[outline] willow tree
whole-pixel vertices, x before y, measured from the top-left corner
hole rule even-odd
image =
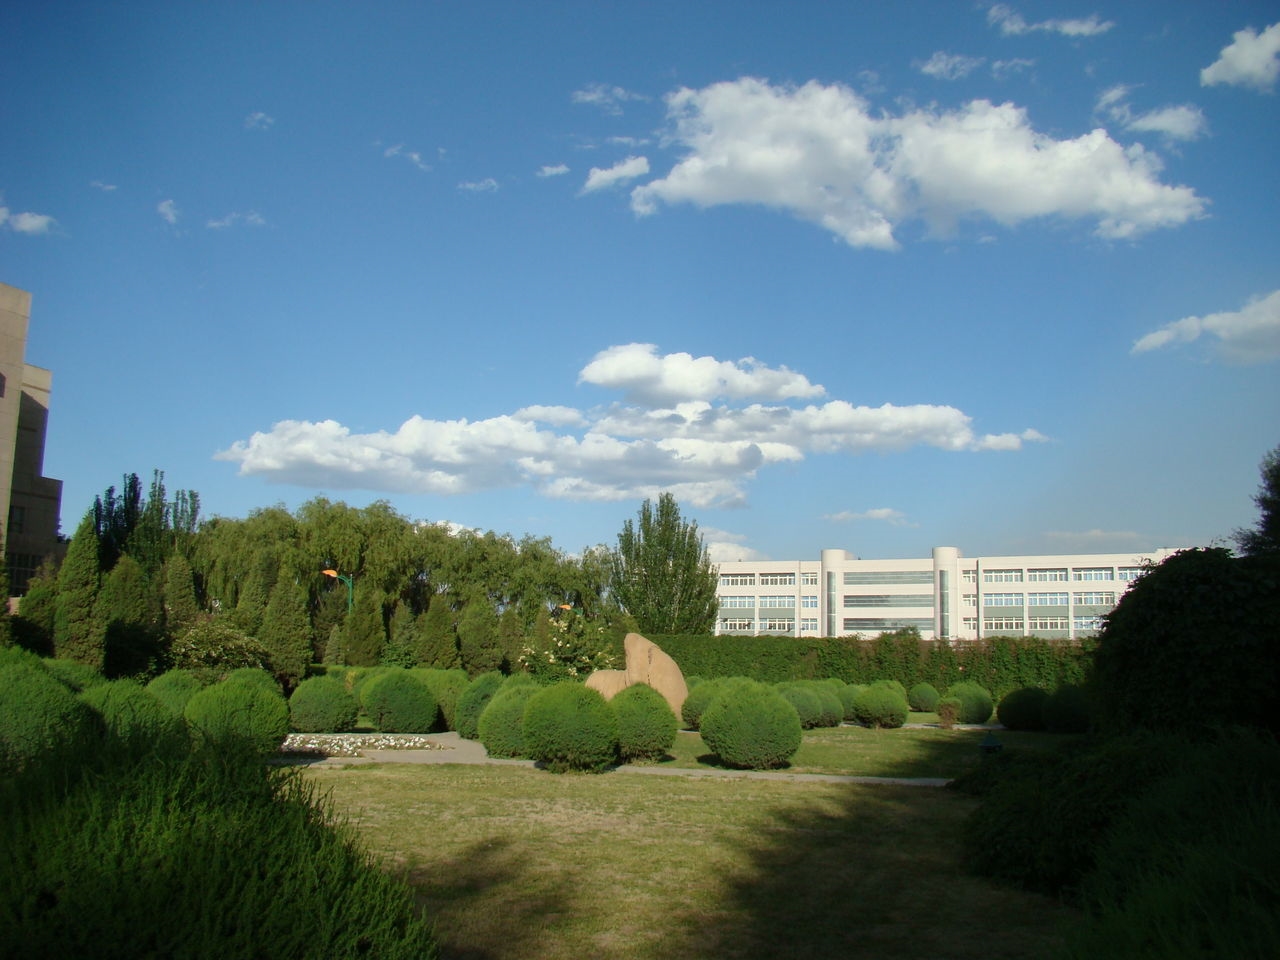
[[[612,558],[610,589],[619,603],[634,619],[642,632],[660,634],[695,634],[712,632],[717,611],[717,572],[710,560],[695,521],[684,521],[674,497],[669,493],[662,493],[656,507],[647,498],[641,506],[636,523],[628,519],[618,537],[618,544]]]

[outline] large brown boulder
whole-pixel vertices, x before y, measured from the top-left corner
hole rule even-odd
[[[596,690],[603,695],[606,700],[610,700],[615,695],[628,686],[626,670],[594,670],[585,681],[586,686]]]
[[[587,678],[586,685],[597,690],[608,699],[625,687],[638,683],[646,683],[660,693],[668,703],[677,718],[681,717],[681,708],[688,693],[688,688],[680,669],[673,659],[652,642],[637,633],[628,633],[624,640],[626,667],[624,671],[612,670],[595,671]]]

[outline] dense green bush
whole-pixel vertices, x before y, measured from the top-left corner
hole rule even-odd
[[[128,679],[118,679],[86,688],[80,695],[81,700],[100,718],[106,739],[106,746],[113,757],[137,758],[153,751],[170,752],[187,749],[187,730],[183,718],[172,711],[140,684]]]
[[[304,680],[295,688],[288,701],[291,730],[304,733],[342,733],[355,729],[358,711],[356,699],[345,687],[341,681],[329,676],[315,676]]]
[[[805,685],[797,682],[776,685],[777,692],[792,705],[799,717],[802,729],[811,729],[821,725],[822,715],[822,705],[816,692]]]
[[[527,757],[523,733],[523,716],[528,700],[541,689],[539,684],[527,682],[513,682],[514,676],[491,699],[480,716],[478,726],[479,737],[490,757]]]
[[[37,657],[24,653],[20,656],[6,656],[0,664],[0,772],[11,774],[25,769],[37,763],[59,764],[69,762],[97,740],[97,729],[93,713],[72,691],[46,671]]]
[[[455,729],[462,738],[472,740],[478,739],[479,734],[478,722],[480,717],[492,698],[504,684],[504,677],[500,672],[490,671],[479,675],[467,685],[457,700],[455,716]]]
[[[438,705],[426,683],[409,671],[402,668],[388,668],[381,671],[360,688],[365,713],[380,731],[388,733],[427,733],[434,728],[439,714]]]
[[[841,682],[839,687],[823,682],[814,681],[809,684],[818,698],[821,712],[818,726],[826,728],[839,726],[844,718],[844,708],[838,692],[846,686]]]
[[[701,731],[704,742],[726,765],[750,769],[769,769],[787,765],[803,741],[799,717],[790,703],[774,690],[763,684],[747,680],[737,680],[726,686],[701,715]]]
[[[936,711],[938,703],[941,697],[937,689],[931,683],[923,682],[915,685],[908,692],[908,702],[911,709],[915,711],[932,713]]]
[[[352,960],[363,957],[415,960],[437,956],[429,923],[418,914],[411,890],[371,860],[349,827],[334,827],[335,813],[304,778],[237,757],[234,744],[213,744],[216,754],[167,758],[152,755],[138,764],[98,763],[82,776],[25,777],[0,783],[0,929],[5,930],[5,956],[72,957],[123,960],[145,957],[217,957],[224,960],[288,957],[300,960]]]
[[[237,629],[227,615],[197,622],[173,639],[169,649],[169,660],[173,667],[206,672],[211,675],[242,667],[264,668],[269,661],[269,655],[261,643]]]
[[[619,755],[625,762],[660,760],[675,742],[678,724],[670,705],[662,695],[646,684],[640,683],[628,687],[616,694],[609,703],[617,722]]]
[[[960,700],[962,705],[959,713],[958,722],[968,724],[985,724],[991,717],[994,705],[989,691],[978,683],[971,681],[962,681],[949,687],[946,694],[947,698],[955,698]]]
[[[1055,733],[1083,733],[1088,731],[1091,725],[1092,703],[1089,693],[1086,688],[1074,685],[1063,685],[1049,695],[1042,705],[1042,713],[1045,729]]]
[[[50,659],[42,662],[46,671],[74,692],[78,693],[90,686],[106,682],[106,677],[100,672],[92,667],[76,661],[64,659]]]
[[[843,710],[843,720],[850,722],[856,722],[853,705],[857,697],[867,686],[860,684],[846,684],[839,692],[839,696]]]
[[[855,697],[853,704],[854,719],[865,726],[876,728],[901,728],[906,721],[909,711],[909,706],[905,696],[889,686],[871,685]]]
[[[939,726],[944,729],[952,729],[958,723],[964,707],[964,702],[960,698],[947,696],[939,700],[937,710],[939,717]]]
[[[415,668],[412,672],[423,679],[431,690],[438,703],[444,727],[450,730],[456,730],[456,710],[458,699],[471,681],[466,672],[460,668],[449,669],[429,668]]]
[[[182,716],[188,701],[206,685],[191,671],[184,669],[171,669],[148,682],[145,689],[175,715]]]
[[[224,682],[232,682],[252,684],[278,697],[283,697],[283,691],[273,675],[266,670],[252,667],[241,667],[228,672]]]
[[[269,692],[258,684],[240,681],[220,683],[197,692],[188,702],[183,714],[198,745],[239,739],[257,753],[268,754],[277,751],[288,732],[289,717],[287,704],[279,694]]]
[[[1050,695],[1044,690],[1037,687],[1024,687],[1009,693],[1001,700],[997,710],[997,719],[1006,728],[1012,730],[1040,730],[1045,729],[1044,706]]]
[[[617,723],[613,712],[601,694],[575,681],[563,681],[539,690],[527,703],[523,718],[523,735],[527,754],[554,772],[575,770],[597,772],[610,767],[617,759]]]
[[[392,673],[402,673],[406,671],[401,667],[387,666],[383,667],[358,667],[349,669],[347,675],[350,681],[350,688],[357,701],[359,709],[365,713],[369,712],[365,696],[365,691],[367,687],[380,677]]]
[[[681,708],[681,716],[686,728],[695,731],[700,729],[701,715],[712,701],[732,678],[719,678],[703,681],[690,690]]]
[[[904,701],[908,701],[908,694],[907,689],[901,681],[894,679],[876,679],[869,684],[870,687],[888,689],[899,695]]]

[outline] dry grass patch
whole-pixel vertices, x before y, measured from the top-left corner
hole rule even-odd
[[[527,958],[805,957],[992,958],[1048,955],[1059,944],[1058,923],[1072,914],[1048,899],[995,888],[961,871],[957,833],[972,801],[943,790],[766,781],[741,778],[558,776],[519,767],[390,764],[306,771],[352,819],[372,849],[405,872],[437,926],[444,960]]]

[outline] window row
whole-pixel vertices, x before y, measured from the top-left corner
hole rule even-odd
[[[921,630],[932,630],[934,626],[933,618],[843,618],[843,632],[852,633],[875,630],[892,630],[909,627],[914,627]]]
[[[933,605],[934,599],[933,594],[870,595],[847,595],[843,597],[843,604],[844,608],[859,607],[928,607]]]
[[[758,606],[762,608],[794,608],[797,599],[792,595],[764,595],[759,597],[745,596],[722,596],[718,598],[720,608],[753,608]],[[802,608],[818,609],[818,595],[807,595],[800,598],[800,604]]]
[[[1002,606],[1019,607],[1024,606],[1024,595],[1026,606],[1066,606],[1072,603],[1076,605],[1093,605],[1114,606],[1116,602],[1116,593],[1112,591],[1085,591],[1072,594],[1065,592],[1035,593],[990,593],[982,596],[982,604],[987,607],[998,607]],[[977,597],[973,594],[965,594],[962,601],[968,605],[976,605]]]
[[[720,577],[720,586],[755,586],[755,575],[748,573],[738,573],[736,574],[722,574]]]
[[[910,585],[933,584],[933,570],[924,571],[866,571],[844,572],[842,582],[846,585],[862,585],[905,584]]]
[[[759,584],[762,586],[794,586],[796,583],[796,577],[794,573],[761,573],[759,576]]]

